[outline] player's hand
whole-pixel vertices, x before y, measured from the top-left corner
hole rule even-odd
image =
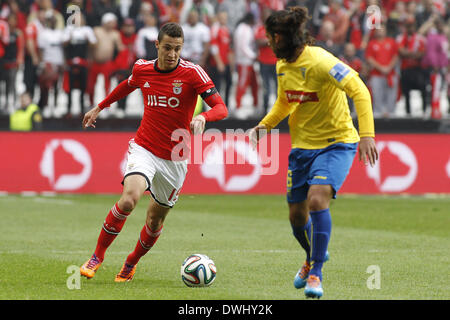
[[[267,129],[265,125],[258,125],[248,131],[250,132],[247,134],[249,135],[249,139],[251,147],[255,150],[260,139],[266,135],[267,133]]]
[[[205,117],[203,115],[199,114],[193,118],[190,124],[190,127],[191,131],[194,135],[198,134],[202,134],[204,130],[206,121]]]
[[[369,162],[372,168],[379,157],[374,138],[370,137],[362,137],[359,144],[359,161],[364,161],[364,164],[368,166]]]
[[[97,105],[96,107],[92,109],[85,114],[83,119],[82,124],[83,129],[88,129],[86,128],[91,127],[95,128],[96,119],[101,110]]]

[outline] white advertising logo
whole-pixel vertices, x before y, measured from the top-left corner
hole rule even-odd
[[[377,147],[380,157],[379,161],[373,167],[369,166],[366,167],[368,177],[374,180],[380,191],[385,192],[399,192],[404,191],[412,185],[416,179],[418,171],[418,164],[414,153],[408,146],[401,142],[395,141],[391,141],[387,142],[378,142]],[[380,164],[382,161],[382,151],[386,148],[391,153],[397,156],[399,161],[400,161],[409,168],[407,173],[402,176],[388,176],[382,182],[381,179]]]
[[[244,141],[235,141],[225,140],[222,144],[214,143],[208,146],[205,150],[205,158],[200,167],[200,171],[205,178],[209,178],[216,179],[221,188],[226,191],[233,192],[240,192],[249,190],[256,185],[260,178],[262,169],[261,163],[257,151],[252,149],[250,145]],[[229,148],[233,148],[234,152],[241,156],[248,164],[253,165],[253,169],[251,173],[247,175],[233,175],[227,182],[225,178],[226,162],[223,157],[226,157],[226,153]]]
[[[446,165],[446,169],[447,177],[450,178],[450,158]]]
[[[40,171],[42,176],[46,177],[54,190],[63,191],[80,189],[87,182],[91,174],[92,168],[92,163],[90,155],[86,148],[82,144],[75,140],[69,139],[53,139],[46,145],[40,164]],[[64,151],[71,155],[73,159],[81,164],[83,168],[81,172],[76,174],[63,174],[58,177],[55,177],[55,162],[54,155],[55,151],[58,147],[62,147]]]

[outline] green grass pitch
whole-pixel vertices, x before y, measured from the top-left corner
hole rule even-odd
[[[7,195],[0,197],[0,299],[126,299],[179,300],[189,299],[228,300],[282,300],[305,299],[303,291],[293,288],[293,277],[305,258],[304,253],[292,235],[284,196],[251,195],[182,195],[174,209],[168,215],[162,235],[153,249],[140,260],[134,280],[128,283],[115,284],[114,278],[129,252],[133,250],[144,222],[148,196],[143,197],[118,237],[108,250],[103,265],[93,280],[82,278],[79,289],[69,289],[67,285],[70,266],[80,266],[92,253],[105,216],[118,197],[113,195],[59,195],[55,197]],[[333,226],[329,250],[331,260],[324,265],[324,299],[450,299],[449,257],[450,247],[450,197],[422,197],[340,196],[331,206]],[[187,288],[180,279],[180,266],[184,259],[193,252],[207,254],[215,261],[218,271],[216,281],[209,288]],[[375,274],[369,271],[379,270],[379,288],[373,288]]]

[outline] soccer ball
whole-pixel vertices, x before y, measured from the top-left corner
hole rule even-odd
[[[192,287],[205,287],[210,285],[214,282],[216,275],[216,267],[212,259],[205,255],[201,254],[193,254],[185,259],[181,266],[181,276],[183,281],[187,286]]]

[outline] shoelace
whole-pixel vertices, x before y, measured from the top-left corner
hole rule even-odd
[[[133,266],[132,266],[125,264],[121,271],[120,270],[119,276],[124,278],[129,276],[129,274],[132,270],[135,267]]]
[[[99,263],[99,261],[94,255],[89,261],[87,265],[88,270],[89,269],[94,269]]]
[[[305,263],[302,267],[300,272],[299,273],[300,278],[304,279],[309,273],[311,268],[311,266],[307,263],[305,261]]]

